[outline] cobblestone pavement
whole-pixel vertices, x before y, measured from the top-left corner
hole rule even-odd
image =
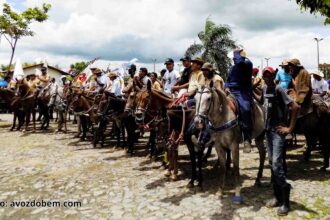
[[[236,205],[231,202],[233,191],[230,174],[227,179],[225,197],[221,200],[217,194],[218,184],[218,169],[212,167],[215,163],[215,151],[208,165],[204,169],[205,189],[201,192],[185,188],[190,171],[189,157],[185,146],[180,146],[180,167],[179,180],[175,182],[168,181],[164,176],[164,171],[158,162],[153,162],[147,159],[143,139],[140,144],[141,148],[135,157],[128,157],[122,149],[111,146],[100,149],[93,149],[90,142],[80,142],[78,138],[73,138],[75,128],[70,123],[70,132],[56,134],[54,130],[55,124],[47,131],[39,131],[35,133],[9,132],[11,116],[2,114],[0,124],[0,138],[1,142],[0,155],[0,219],[151,219],[277,219],[276,209],[267,209],[264,205],[266,200],[271,198],[271,188],[269,184],[270,171],[265,168],[263,183],[263,187],[254,187],[254,180],[257,173],[258,155],[255,147],[252,153],[246,154],[241,153],[241,164],[242,194],[244,198],[244,204]],[[330,219],[330,173],[322,174],[318,170],[322,163],[320,154],[314,150],[312,160],[309,164],[302,162],[303,142],[299,142],[300,148],[288,150],[288,177],[293,186],[292,201],[292,210],[286,219]],[[60,202],[60,207],[11,207],[20,201]],[[80,207],[66,207],[74,204]]]

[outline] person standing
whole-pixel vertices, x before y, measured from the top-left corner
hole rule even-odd
[[[231,68],[228,75],[227,81],[225,84],[227,91],[234,95],[238,102],[240,111],[239,112],[239,118],[242,123],[242,127],[244,142],[244,147],[243,152],[247,153],[251,152],[251,139],[252,121],[251,117],[252,101],[253,94],[252,93],[252,75],[253,65],[251,61],[247,59],[245,51],[242,49],[236,49],[233,53],[234,57],[233,58],[234,64]]]
[[[277,214],[281,216],[287,215],[290,210],[290,195],[291,185],[287,182],[285,173],[283,167],[283,155],[285,139],[286,135],[291,133],[295,125],[298,113],[299,107],[286,93],[282,87],[276,85],[274,81],[275,77],[275,71],[270,67],[266,67],[262,72],[265,83],[266,84],[263,88],[262,96],[260,100],[264,107],[265,111],[265,120],[266,142],[271,168],[271,178],[273,186],[274,198],[268,201],[266,204],[267,208],[278,207]],[[286,109],[290,109],[291,117],[289,125],[287,125]]]

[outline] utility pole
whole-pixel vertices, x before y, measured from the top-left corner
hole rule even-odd
[[[157,59],[152,59],[153,63],[153,70],[155,73],[155,66]]]
[[[323,40],[323,38],[314,38],[315,42],[316,40],[317,46],[317,68],[319,71],[319,42]]]
[[[272,58],[264,58],[266,61],[266,67],[270,66],[268,64],[268,61]]]

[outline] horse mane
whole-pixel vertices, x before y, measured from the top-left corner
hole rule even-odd
[[[223,106],[229,106],[229,104],[226,93],[225,92],[214,87],[213,88],[212,90],[216,91],[215,92],[221,100],[219,101],[221,102]],[[222,110],[225,114],[228,108],[222,108]]]
[[[171,97],[164,93],[164,92],[152,89],[151,92],[152,90],[152,94],[163,100],[167,102],[173,102],[173,99]]]

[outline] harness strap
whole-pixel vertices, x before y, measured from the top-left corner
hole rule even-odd
[[[236,119],[230,121],[225,123],[224,125],[216,127],[213,126],[209,120],[210,131],[211,130],[215,132],[221,132],[228,129],[235,127],[239,124],[238,121],[237,117]]]

